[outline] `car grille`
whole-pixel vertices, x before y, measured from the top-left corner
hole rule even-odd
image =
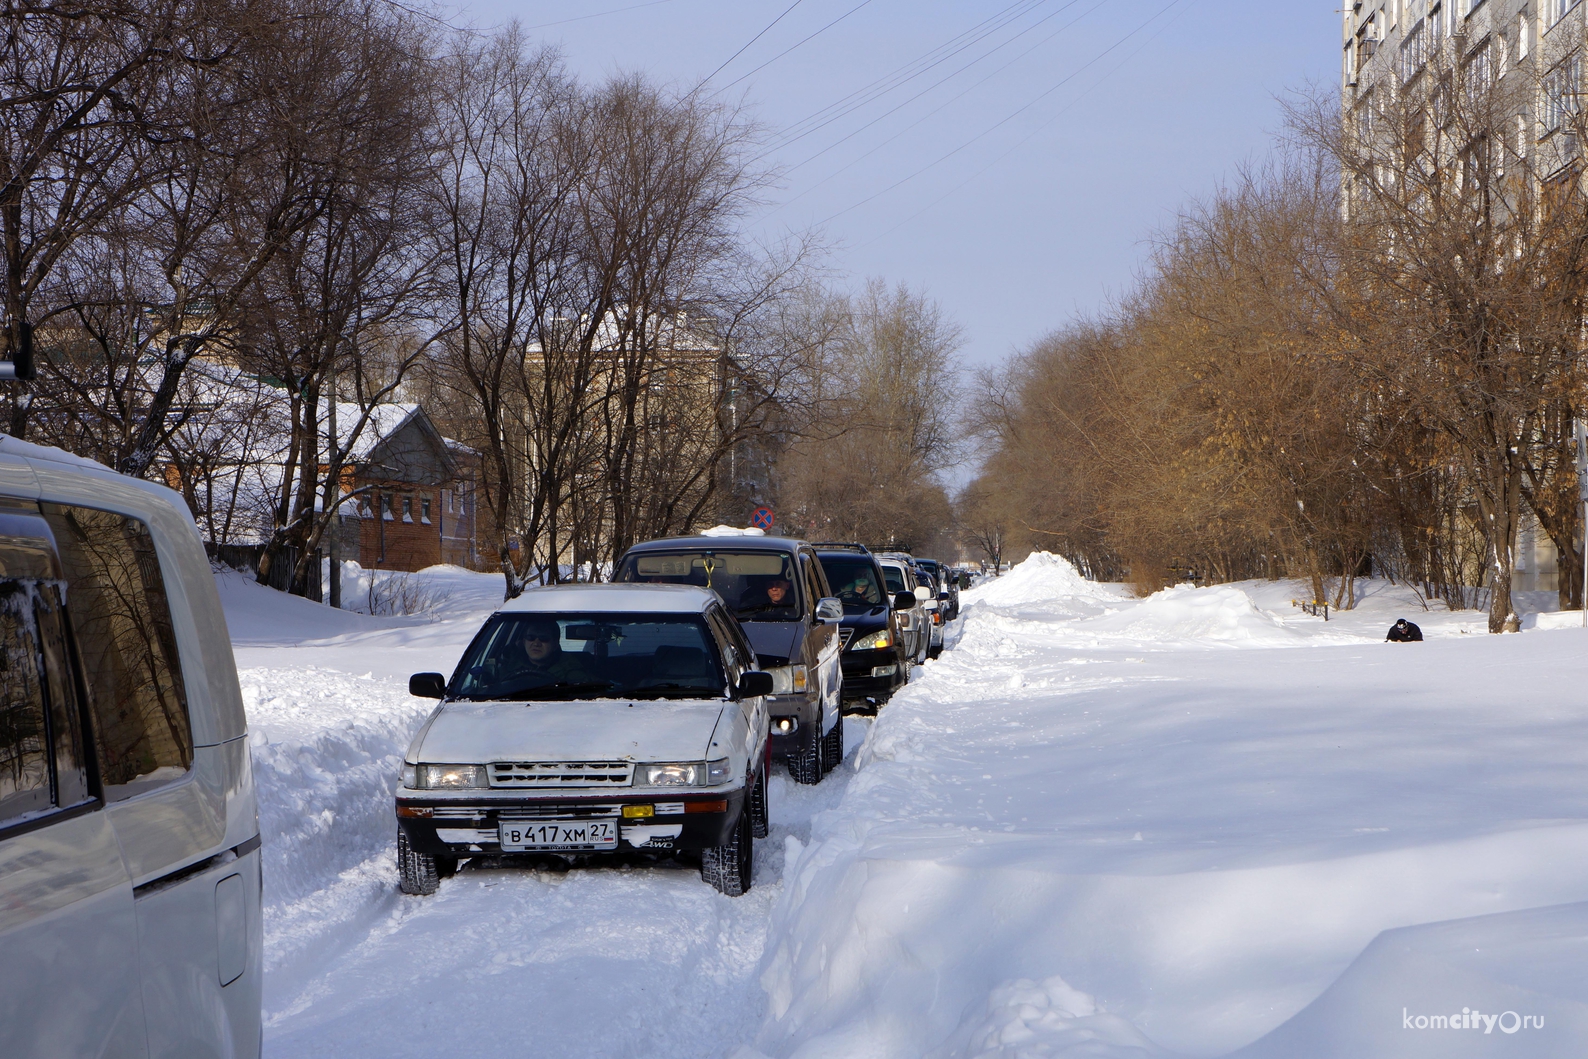
[[[615,818],[620,816],[621,806],[616,804],[604,805],[560,805],[538,806],[517,806],[502,809],[498,814],[498,820],[519,820],[552,818],[561,819]]]
[[[851,627],[842,627],[840,631],[841,645],[846,648],[854,635],[855,630]]]
[[[608,762],[496,762],[488,765],[490,787],[527,788],[576,787],[614,787],[632,785],[633,763],[612,761]]]

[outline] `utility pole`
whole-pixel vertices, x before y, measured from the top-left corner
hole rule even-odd
[[[337,375],[335,367],[335,354],[333,350],[328,379],[329,406],[327,419],[329,436],[328,455],[332,478],[329,486],[332,508],[329,518],[330,537],[327,551],[329,562],[329,605],[337,610],[341,608],[341,579],[340,558],[341,518],[340,514],[341,492],[340,488],[341,470],[339,459],[339,438],[337,422]]]
[[[1579,496],[1582,517],[1580,526],[1583,542],[1583,592],[1582,599],[1583,627],[1588,629],[1588,424],[1581,419],[1574,419],[1574,431],[1576,443],[1576,465],[1579,481]]]

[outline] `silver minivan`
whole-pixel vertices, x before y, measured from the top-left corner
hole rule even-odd
[[[241,696],[221,605],[196,527],[177,493],[62,453],[0,436],[0,953],[0,1054],[9,1059],[72,1057],[257,1056],[260,1052],[262,952],[260,839]]]

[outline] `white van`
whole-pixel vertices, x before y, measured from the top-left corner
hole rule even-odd
[[[260,1049],[261,962],[260,839],[242,703],[224,617],[197,529],[177,493],[60,452],[0,437],[0,954],[0,1055],[10,1059],[75,1057],[258,1056]]]

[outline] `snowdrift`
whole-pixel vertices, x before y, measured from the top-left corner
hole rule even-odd
[[[1091,624],[1092,631],[1140,640],[1149,643],[1168,641],[1202,641],[1232,645],[1257,646],[1291,646],[1305,641],[1306,633],[1288,627],[1273,614],[1260,610],[1246,592],[1234,586],[1197,587],[1181,585],[1162,590],[1131,606],[1127,606]]]

